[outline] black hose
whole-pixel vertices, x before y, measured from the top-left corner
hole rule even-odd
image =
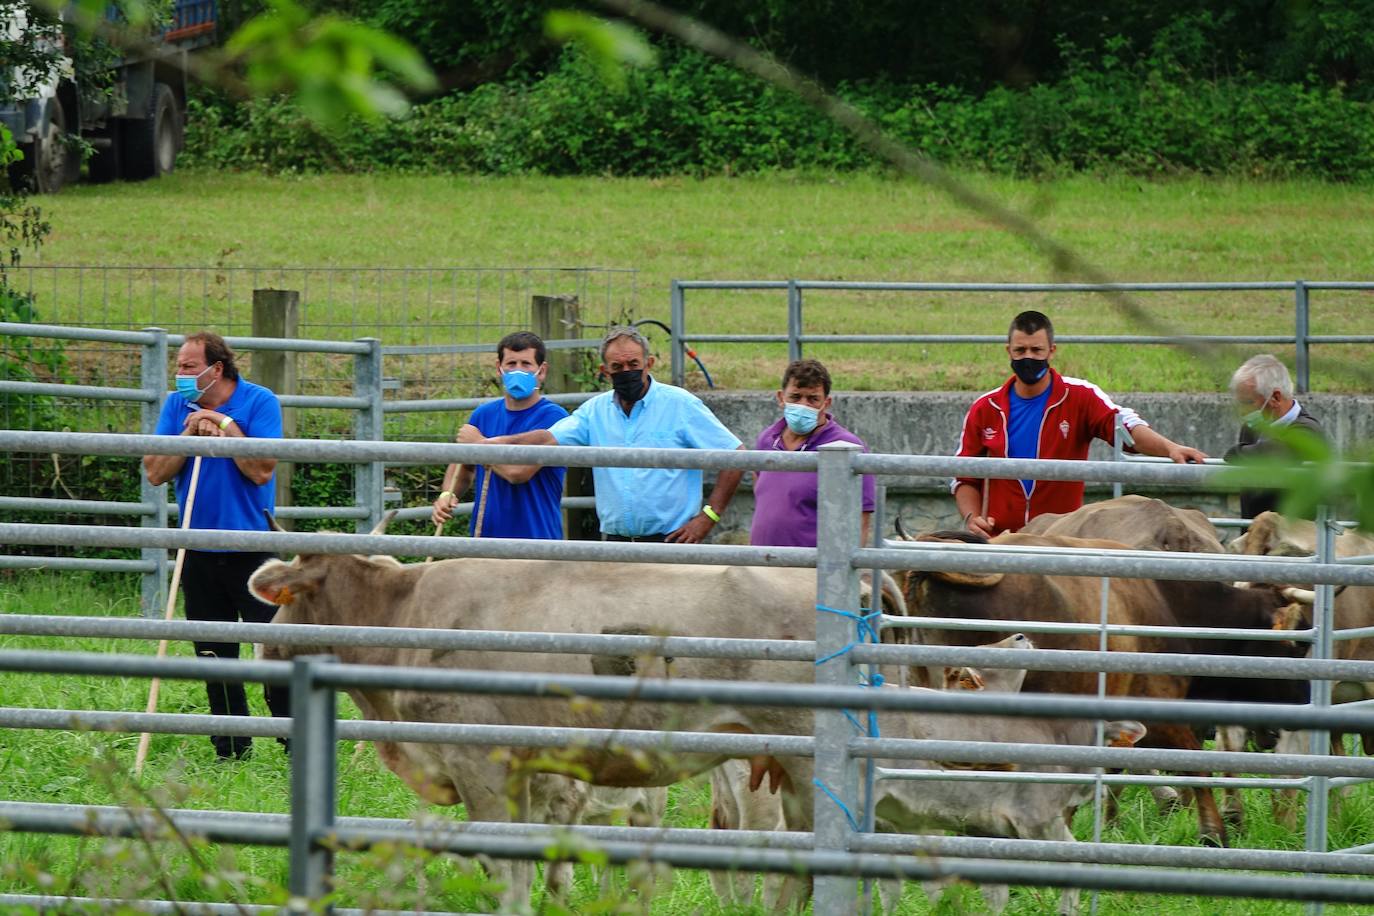
[[[701,371],[709,389],[714,389],[714,383],[705,365],[694,350],[684,340],[683,344],[686,354],[694,361]],[[656,326],[672,337],[672,329],[662,321],[651,318],[643,318],[632,322],[632,327],[638,328],[642,325],[649,324]]]

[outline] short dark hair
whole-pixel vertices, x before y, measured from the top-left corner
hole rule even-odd
[[[202,343],[207,367],[217,362],[221,363],[223,367],[223,376],[233,381],[237,381],[240,376],[235,360],[237,356],[221,335],[206,331],[187,335],[183,343]]]
[[[1050,318],[1040,311],[1028,310],[1020,313],[1013,318],[1008,331],[1009,341],[1013,331],[1019,331],[1031,336],[1041,330],[1046,331],[1049,343],[1054,344],[1054,329]]]
[[[803,359],[790,362],[782,375],[781,388],[785,390],[790,382],[795,382],[800,388],[813,388],[819,385],[823,387],[824,392],[827,396],[831,393],[832,381],[829,372],[822,363],[814,359]]]
[[[498,362],[503,361],[505,349],[515,352],[531,349],[535,350],[537,364],[543,364],[546,360],[546,348],[542,339],[535,333],[528,331],[510,333],[501,339],[497,348]]]

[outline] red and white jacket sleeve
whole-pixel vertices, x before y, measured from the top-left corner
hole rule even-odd
[[[978,416],[980,409],[984,404],[984,398],[978,398],[970,408],[965,416],[961,433],[960,444],[955,454],[956,457],[982,457],[985,453],[980,433],[980,426]],[[983,481],[979,478],[957,477],[951,481],[950,490],[952,494],[962,485],[971,485],[981,492]]]

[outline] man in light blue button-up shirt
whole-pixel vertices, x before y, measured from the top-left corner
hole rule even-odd
[[[649,373],[654,363],[646,339],[631,327],[612,328],[602,343],[602,372],[612,378],[613,390],[594,397],[569,416],[547,429],[488,439],[465,427],[458,441],[468,443],[614,446],[645,448],[741,449],[743,444],[691,392],[653,380]],[[607,540],[661,541],[697,544],[707,536],[733,497],[744,472],[737,470],[719,471],[713,491],[702,504],[703,474],[699,469],[594,468],[597,509],[602,533]]]

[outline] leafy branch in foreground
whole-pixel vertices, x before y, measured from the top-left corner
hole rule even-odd
[[[267,10],[244,24],[226,43],[224,52],[208,50],[166,61],[175,67],[184,61],[189,76],[238,96],[280,94],[291,96],[308,116],[326,130],[343,125],[350,116],[371,120],[403,113],[409,105],[403,90],[418,93],[433,91],[438,84],[428,64],[407,41],[391,33],[336,14],[313,15],[294,0],[270,0]],[[160,47],[146,27],[158,9],[151,0],[124,0],[124,22],[111,21],[104,16],[105,3],[85,0],[65,6],[60,0],[38,0],[49,13],[65,13],[67,23],[83,38],[98,38],[124,52],[155,54]],[[237,68],[242,67],[247,78],[240,78]]]
[[[1152,314],[1130,294],[1116,286],[1108,273],[1041,228],[1033,217],[1018,212],[977,191],[938,165],[935,161],[895,139],[861,111],[781,61],[695,19],[647,0],[596,0],[599,5],[646,28],[674,38],[695,49],[718,58],[778,88],[791,93],[846,130],[877,157],[893,166],[900,174],[931,185],[971,212],[1014,233],[1048,260],[1055,273],[1087,282],[1127,319],[1198,358],[1218,359],[1222,349],[1189,337],[1172,324]],[[1288,495],[1285,507],[1296,511],[1322,504],[1336,504],[1344,493],[1354,494],[1361,528],[1374,531],[1374,466],[1364,464],[1344,465],[1329,451],[1298,467],[1279,458],[1269,468],[1271,481],[1278,474]],[[603,20],[598,24],[582,22],[580,40],[586,50],[620,66],[632,62],[633,44],[625,42],[624,26]],[[1374,378],[1367,365],[1349,364],[1355,375]],[[546,32],[557,36],[556,22],[546,21]],[[586,36],[599,28],[604,34],[594,41]]]
[[[1285,494],[1279,509],[1282,515],[1294,518],[1313,518],[1320,505],[1349,511],[1361,530],[1374,532],[1374,457],[1365,450],[1342,458],[1326,441],[1305,429],[1261,423],[1255,431],[1274,444],[1276,453],[1243,460],[1226,470],[1218,484],[1227,489],[1279,489]]]

